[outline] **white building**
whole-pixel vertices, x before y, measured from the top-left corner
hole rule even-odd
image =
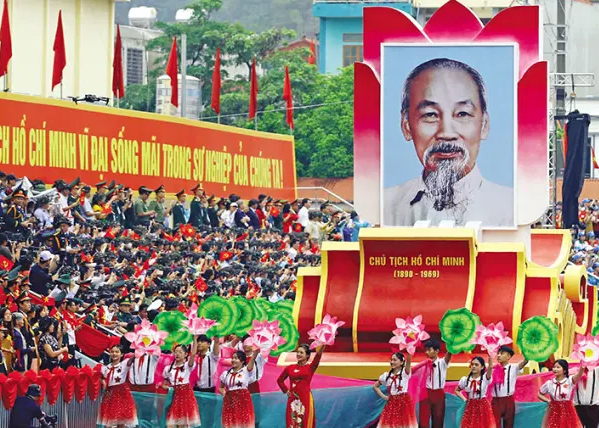
[[[500,11],[508,7],[513,6],[516,2],[512,0],[460,0],[461,3],[473,10],[473,11],[481,20],[485,24]],[[413,10],[417,20],[423,25],[427,22],[435,11],[448,1],[446,0],[413,0]]]
[[[159,30],[135,27],[133,26],[120,26],[121,38],[123,50],[122,54],[123,62],[124,81],[126,86],[134,84],[148,84],[148,73],[156,68],[156,60],[160,57],[160,53],[155,51],[149,51],[146,46],[150,40],[160,37],[163,33]]]
[[[156,113],[175,116],[181,116],[182,94],[182,77],[179,73],[178,80],[178,101],[179,107],[177,108],[171,104],[171,80],[169,76],[163,75],[157,79],[156,102]],[[202,107],[201,100],[201,93],[200,80],[192,76],[187,76],[187,86],[186,111],[185,118],[198,120]]]
[[[63,73],[63,97],[89,94],[112,97],[112,63],[115,33],[114,20],[114,2],[130,0],[8,0],[9,14],[11,24],[13,57],[10,62],[7,83],[10,92],[60,98],[60,87],[51,88],[54,55],[53,46],[57,26],[59,9],[62,13],[67,64]],[[2,14],[4,2],[0,2],[0,15]]]

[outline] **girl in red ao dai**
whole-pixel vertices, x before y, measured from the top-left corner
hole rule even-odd
[[[408,393],[408,385],[411,374],[411,360],[412,356],[408,353],[407,360],[401,352],[394,353],[390,360],[391,370],[382,374],[373,387],[376,393],[382,398],[387,401],[380,418],[377,428],[417,428],[418,424],[416,416],[414,403],[411,397]],[[385,395],[380,389],[380,385],[385,385],[389,395]]]
[[[466,402],[466,407],[463,414],[460,428],[496,428],[496,425],[491,405],[487,397],[487,392],[492,380],[493,360],[489,355],[488,362],[489,367],[487,371],[483,358],[477,356],[472,359],[470,363],[471,372],[468,377],[462,377],[455,392],[457,396]],[[468,398],[464,397],[462,391],[466,392]]]
[[[222,419],[221,421],[223,428],[255,428],[255,415],[251,395],[248,389],[248,385],[256,381],[254,366],[259,351],[255,350],[248,362],[246,355],[243,351],[236,351],[231,358],[232,368],[222,374],[220,381],[220,391],[223,396]]]
[[[541,387],[538,398],[543,401],[549,403],[543,422],[543,428],[582,428],[581,424],[572,401],[572,397],[575,390],[575,384],[580,380],[585,370],[581,368],[574,376],[569,376],[569,366],[566,360],[561,359],[556,361],[553,367],[553,371],[555,378],[544,383]]]
[[[135,403],[131,394],[128,381],[126,382],[129,370],[134,360],[133,357],[123,361],[122,349],[121,345],[114,345],[110,350],[110,364],[102,366],[102,386],[105,390],[101,403],[97,423],[109,427],[115,427],[136,426],[138,422]]]
[[[191,428],[201,425],[198,405],[190,381],[190,376],[193,371],[197,369],[195,356],[197,352],[197,335],[193,341],[191,352],[187,346],[183,345],[176,345],[174,349],[174,361],[170,366],[166,366],[163,373],[164,381],[163,388],[174,387],[174,393],[172,402],[167,412],[167,417],[166,422],[168,428]]]

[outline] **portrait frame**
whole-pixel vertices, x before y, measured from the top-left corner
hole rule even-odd
[[[507,47],[512,49],[513,71],[511,75],[512,87],[512,129],[510,133],[512,140],[512,205],[512,223],[508,226],[501,226],[485,225],[483,220],[482,230],[516,230],[518,226],[518,93],[519,71],[519,44],[512,42],[500,42],[462,43],[458,42],[442,43],[420,43],[390,42],[381,44],[381,54],[380,83],[381,87],[380,102],[380,138],[379,142],[380,154],[380,174],[379,189],[380,193],[379,204],[379,219],[381,227],[413,227],[413,225],[404,225],[398,226],[385,224],[385,181],[384,177],[385,171],[385,126],[387,115],[396,112],[385,112],[385,99],[389,96],[397,96],[401,97],[401,93],[387,93],[385,89],[386,71],[386,48],[390,47],[397,48],[420,48],[424,50],[428,49],[449,48],[488,48]],[[427,60],[442,57],[437,52]],[[481,74],[488,90],[489,85],[485,75]],[[410,66],[407,75],[417,65]],[[443,57],[455,59],[449,54]],[[402,89],[405,80],[402,75]],[[457,60],[472,66],[461,59]],[[491,131],[493,128],[493,122],[491,118]],[[398,117],[402,115],[400,109]]]

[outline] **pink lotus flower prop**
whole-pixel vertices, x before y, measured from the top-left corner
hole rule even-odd
[[[186,314],[187,319],[182,322],[183,327],[179,330],[184,331],[188,331],[193,335],[201,335],[206,333],[213,326],[218,324],[216,321],[197,316],[198,311],[198,307],[194,302],[190,309]]]
[[[136,325],[134,331],[125,334],[125,338],[131,343],[131,348],[135,350],[135,357],[139,358],[144,354],[161,356],[161,347],[164,343],[169,332],[158,330],[157,326],[144,319],[140,325]]]
[[[481,325],[477,325],[474,340],[471,342],[482,347],[482,349],[487,351],[491,356],[495,356],[501,346],[512,343],[512,339],[508,337],[508,332],[504,330],[503,322],[495,324],[492,323],[487,326]]]
[[[582,365],[591,369],[599,366],[599,337],[588,335],[586,336],[578,334],[577,337],[577,343],[573,347],[573,351],[571,355],[572,358],[579,360]]]
[[[252,345],[260,349],[261,355],[266,358],[270,353],[271,350],[277,350],[279,346],[286,343],[286,339],[280,336],[281,331],[278,320],[271,322],[266,321],[262,322],[254,320],[252,326],[252,330],[248,331]]]
[[[308,331],[309,338],[313,340],[310,346],[310,349],[315,349],[322,345],[333,345],[336,337],[338,328],[346,323],[342,321],[337,321],[337,317],[332,317],[327,313],[321,323],[317,325],[312,329]]]
[[[422,316],[419,315],[414,318],[408,317],[406,319],[398,318],[395,319],[397,329],[393,330],[394,337],[390,339],[389,343],[399,345],[400,351],[405,349],[409,354],[413,355],[416,349],[421,342],[429,338],[429,334],[425,330],[425,326],[422,322]]]

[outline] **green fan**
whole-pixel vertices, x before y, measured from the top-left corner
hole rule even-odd
[[[213,336],[223,337],[233,332],[236,323],[240,316],[238,308],[235,303],[216,295],[213,295],[201,303],[198,313],[198,317],[203,317],[218,322],[206,333],[208,337],[215,337]]]
[[[480,322],[479,317],[466,308],[447,310],[439,324],[442,339],[445,343],[448,351],[453,354],[457,354],[463,352],[471,351],[476,346],[471,342],[475,335],[476,327]]]
[[[293,352],[297,347],[300,335],[298,330],[291,315],[284,313],[280,313],[273,319],[279,321],[279,326],[281,330],[281,337],[286,338],[286,343],[278,347],[277,351],[271,351],[271,356],[278,356],[284,352]]]
[[[595,336],[599,334],[599,323],[597,324],[593,327],[591,335]]]
[[[555,323],[548,318],[543,316],[535,316],[527,320],[521,324],[518,330],[517,344],[525,358],[532,361],[543,362],[549,359],[553,353],[557,351],[559,347],[558,339],[559,330]]]
[[[255,319],[259,321],[264,321],[268,320],[268,314],[267,312],[262,305],[257,302],[262,299],[258,299],[260,298],[256,299],[250,300],[251,305],[253,306],[256,314],[256,318]]]
[[[236,322],[233,332],[236,336],[242,337],[248,333],[246,332],[252,328],[252,323],[254,320],[259,318],[258,310],[256,309],[256,305],[252,304],[252,302],[244,297],[236,296],[229,299],[234,303],[237,308],[239,313],[239,317]]]
[[[269,321],[271,321],[276,315],[276,310],[274,306],[271,302],[264,298],[258,298],[256,299],[255,300],[256,304],[260,306],[262,309],[267,315]]]
[[[169,333],[165,340],[165,342],[160,348],[165,351],[170,351],[175,343],[189,345],[193,340],[193,336],[187,331],[181,331],[182,323],[187,319],[183,313],[177,310],[174,311],[168,311],[159,313],[155,318],[153,323],[157,326],[158,329]]]
[[[281,300],[275,304],[275,307],[278,313],[285,313],[291,316],[292,316],[293,312],[294,302],[290,300]]]

